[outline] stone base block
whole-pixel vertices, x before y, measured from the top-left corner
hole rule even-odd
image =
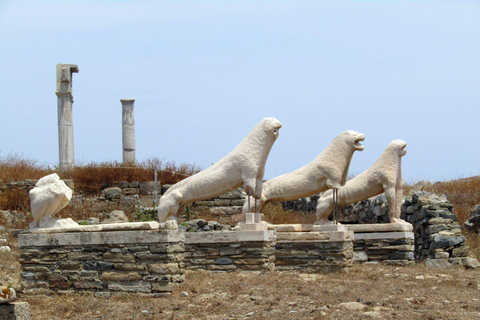
[[[277,233],[275,269],[278,270],[299,270],[309,272],[320,271],[318,270],[326,271],[338,269],[342,269],[351,265],[353,261],[353,233],[348,231],[338,232],[330,231],[332,232],[281,232]]]
[[[187,269],[194,270],[202,269],[219,272],[240,271],[266,271],[273,270],[275,259],[275,231],[235,231],[233,232],[215,232],[193,233],[187,233],[185,241],[185,265]]]
[[[0,319],[5,320],[30,320],[30,305],[26,302],[21,302],[15,301],[15,302],[4,304],[0,304]]]
[[[352,224],[346,225],[348,229],[353,231],[356,233],[368,233],[373,232],[377,233],[390,232],[413,232],[413,227],[410,223],[406,222],[398,222],[396,223],[390,223],[368,224]]]
[[[31,233],[19,234],[19,238],[22,285],[25,294],[37,294],[41,291],[49,291],[57,293],[80,291],[152,293],[162,293],[171,292],[180,283],[184,282],[184,251],[185,233],[177,230],[172,231],[135,230],[131,231],[47,233]]]
[[[411,232],[405,232],[382,232],[354,233],[354,249],[355,253],[354,257],[354,261],[358,263],[365,263],[371,261],[379,261],[385,264],[396,265],[403,265],[410,264],[409,261],[414,261],[414,234]]]

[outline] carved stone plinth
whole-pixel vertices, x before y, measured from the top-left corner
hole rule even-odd
[[[391,223],[389,224],[370,224],[348,225],[348,229],[354,231],[354,261],[358,263],[379,263],[395,265],[405,265],[414,263],[414,234],[412,231],[412,225],[408,223]]]

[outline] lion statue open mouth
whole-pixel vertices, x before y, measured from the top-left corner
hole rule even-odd
[[[290,173],[282,175],[267,181],[263,185],[263,192],[256,209],[260,211],[265,204],[272,201],[288,201],[310,196],[332,188],[339,188],[346,183],[349,167],[354,151],[361,151],[365,148],[360,142],[366,140],[363,134],[350,130],[341,134],[334,139],[321,154],[316,157],[312,162]],[[248,201],[245,201],[243,212],[248,212]]]

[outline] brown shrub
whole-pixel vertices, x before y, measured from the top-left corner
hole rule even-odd
[[[27,191],[20,189],[7,189],[0,193],[0,210],[23,211],[30,211],[30,200]]]
[[[281,207],[283,206],[279,203],[267,203],[262,210],[263,216],[263,220],[268,222],[272,224],[300,224],[313,223],[316,219],[314,212],[304,213],[299,211],[285,210]]]
[[[67,176],[71,176],[75,183],[76,191],[86,194],[99,194],[102,189],[109,186],[114,181],[126,181],[130,182],[135,181],[141,182],[148,181],[153,181],[155,177],[155,168],[157,168],[157,180],[164,184],[173,184],[201,170],[197,165],[185,164],[176,165],[173,161],[163,163],[159,158],[150,158],[127,168],[123,163],[117,161],[103,162],[92,162],[86,165],[76,167],[72,170],[64,173]]]
[[[440,182],[428,185],[423,189],[426,191],[438,194],[444,194],[447,198],[454,206],[454,212],[457,216],[458,223],[463,224],[468,218],[471,207],[476,204],[480,204],[480,176],[476,177]]]
[[[21,181],[27,179],[38,179],[44,176],[53,172],[49,167],[43,165],[38,163],[37,160],[26,157],[13,153],[14,154],[9,154],[4,158],[0,158],[0,185],[10,182],[15,181]]]

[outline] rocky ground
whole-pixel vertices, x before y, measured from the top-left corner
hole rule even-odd
[[[463,319],[480,319],[480,271],[460,268],[442,269],[427,269],[422,263],[412,267],[396,267],[377,265],[355,265],[348,271],[320,274],[303,274],[294,272],[240,273],[209,273],[200,271],[186,272],[186,282],[168,297],[154,298],[138,294],[119,294],[115,296],[96,296],[92,293],[57,296],[21,296],[20,300],[30,302],[32,319]]]

